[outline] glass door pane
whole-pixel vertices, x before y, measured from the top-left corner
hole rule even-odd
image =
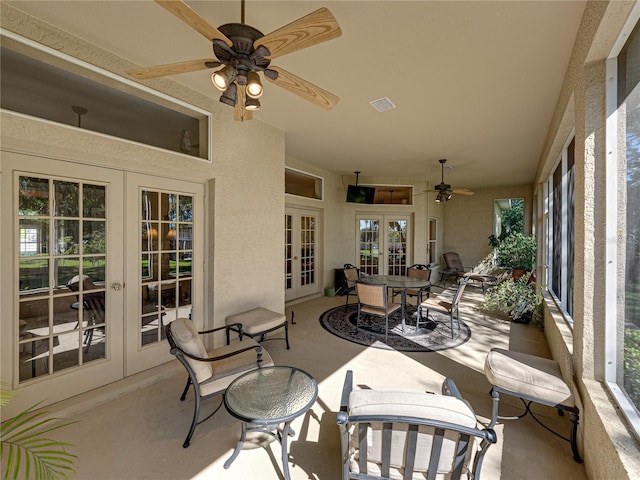
[[[164,325],[179,317],[189,318],[191,310],[192,271],[193,249],[193,196],[172,192],[143,189],[140,194],[141,216],[140,230],[142,239],[141,246],[141,311],[139,320],[140,346],[161,342],[165,337]]]
[[[356,218],[357,239],[356,252],[358,260],[358,266],[362,273],[370,275],[406,275],[407,263],[411,257],[410,234],[410,217],[398,217],[391,215],[369,215]],[[381,235],[380,229],[382,225],[384,229]]]
[[[19,311],[18,370],[19,382],[50,375],[105,358],[108,350],[106,321],[105,282],[107,266],[106,246],[107,230],[106,205],[106,185],[72,180],[62,180],[41,176],[19,175],[18,180],[18,229],[16,233],[18,245],[18,273]]]
[[[406,253],[407,251],[407,220],[387,220],[387,271],[389,275],[406,275],[407,259]]]
[[[370,275],[375,275],[380,273],[379,268],[379,237],[380,221],[375,219],[359,219],[359,267],[362,273]]]
[[[200,331],[207,320],[203,302],[205,288],[204,283],[203,253],[204,245],[204,185],[175,179],[128,173],[126,203],[129,207],[126,213],[127,234],[126,239],[127,256],[131,259],[126,262],[126,335],[125,339],[126,357],[125,371],[127,376],[176,359],[171,354],[166,338],[165,326],[177,318],[191,318]]]
[[[285,236],[284,240],[285,256],[285,297],[287,301],[318,292],[317,266],[316,260],[318,248],[317,242],[318,238],[318,214],[314,211],[287,207],[285,215]]]

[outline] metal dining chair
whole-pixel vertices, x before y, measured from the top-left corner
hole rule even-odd
[[[423,310],[426,310],[425,318],[428,320],[429,311],[437,311],[448,315],[450,320],[451,333],[451,337],[454,338],[454,318],[456,319],[458,326],[458,330],[460,329],[459,312],[459,303],[466,286],[470,279],[470,274],[465,274],[461,279],[451,302],[447,302],[438,298],[428,298],[418,305],[418,313],[416,321],[416,329],[418,328],[423,318],[422,314]]]
[[[355,283],[358,300],[358,314],[356,322],[356,332],[357,332],[360,320],[361,313],[385,317],[385,343],[388,339],[388,323],[389,315],[401,308],[403,305],[396,303],[388,303],[387,296],[387,285],[383,284],[369,284],[358,281]]]
[[[346,313],[349,300],[349,296],[355,294],[356,287],[356,283],[360,277],[358,269],[354,266],[350,264],[344,264],[344,274],[346,283],[346,287],[343,291],[343,295],[346,294],[345,309],[345,313]]]

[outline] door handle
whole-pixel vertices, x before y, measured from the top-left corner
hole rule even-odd
[[[118,282],[113,282],[111,285],[111,289],[114,291],[120,291],[123,287],[124,289],[124,285]]]

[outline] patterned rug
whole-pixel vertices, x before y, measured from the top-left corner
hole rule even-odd
[[[344,305],[330,309],[322,314],[319,320],[323,328],[334,335],[354,343],[381,349],[412,352],[419,352],[438,351],[456,347],[465,343],[471,336],[470,328],[461,320],[459,331],[454,319],[454,336],[452,339],[449,316],[430,311],[429,322],[422,322],[419,329],[415,328],[416,307],[407,305],[405,333],[401,328],[401,312],[397,311],[389,317],[389,326],[388,339],[385,344],[384,318],[362,314],[357,334],[355,330],[357,315],[357,304],[349,304],[345,315]]]

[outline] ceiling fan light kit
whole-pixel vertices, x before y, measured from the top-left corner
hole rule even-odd
[[[155,0],[161,6],[212,42],[213,50],[216,60],[210,59],[195,60],[132,70],[126,72],[136,79],[147,79],[223,66],[211,75],[211,81],[216,88],[223,92],[220,101],[235,108],[234,117],[237,121],[251,119],[251,111],[259,110],[263,88],[258,71],[262,73],[268,80],[310,102],[327,110],[333,108],[339,101],[338,97],[279,67],[269,67],[272,59],[339,37],[342,32],[336,20],[328,9],[323,7],[266,35],[244,23],[244,0],[241,0],[241,23],[228,23],[216,29],[183,1]]]

